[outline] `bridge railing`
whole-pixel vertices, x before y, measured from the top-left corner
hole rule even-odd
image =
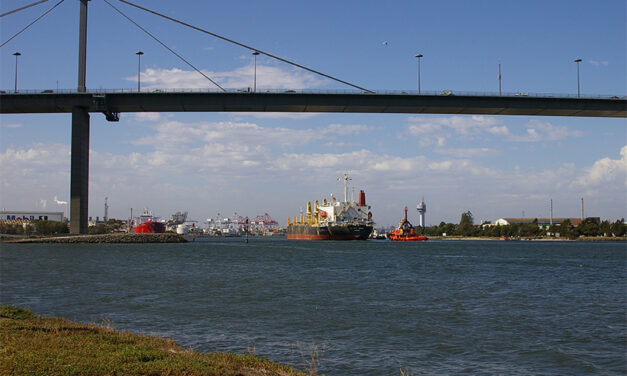
[[[556,93],[533,93],[523,92],[511,93],[485,92],[464,91],[442,90],[438,91],[428,90],[422,90],[419,95],[418,90],[376,90],[372,93],[354,90],[329,90],[307,89],[260,89],[254,92],[248,88],[243,89],[226,89],[226,93],[270,94],[321,94],[336,95],[340,94],[367,95],[389,95],[454,96],[506,97],[563,98],[600,99],[615,99],[626,100],[627,96],[623,95],[599,94],[588,94],[584,95]],[[140,93],[144,94],[175,93],[223,93],[222,90],[210,88],[143,88]],[[12,94],[16,95],[33,94],[80,94],[76,89],[26,89],[15,92],[12,90],[0,90],[0,94]],[[99,88],[97,89],[88,89],[85,94],[129,94],[138,93],[137,89],[107,89]]]

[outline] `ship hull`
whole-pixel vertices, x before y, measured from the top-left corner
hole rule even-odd
[[[391,241],[426,241],[428,238],[424,236],[411,235],[407,236],[399,235],[392,235],[388,234],[388,239]]]
[[[158,222],[148,221],[150,222],[145,222],[139,225],[134,227],[133,230],[136,233],[164,233],[166,229],[165,224]]]
[[[286,237],[289,240],[362,240],[366,240],[372,231],[372,226],[356,225],[344,226],[326,226],[304,225],[298,224],[288,226]]]
[[[342,225],[333,225],[329,226],[329,231],[330,235],[333,240],[365,240],[369,237],[373,230],[373,227],[370,225],[361,225],[346,224]]]
[[[303,224],[297,224],[288,226],[286,234],[286,238],[289,240],[329,240],[329,234],[327,226],[315,226]]]

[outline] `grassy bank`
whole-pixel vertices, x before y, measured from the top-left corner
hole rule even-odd
[[[285,366],[248,354],[215,353],[205,354],[182,348],[171,340],[116,331],[106,327],[76,323],[60,318],[46,318],[38,317],[30,311],[10,306],[0,306],[0,375],[7,375],[217,375],[233,375],[250,376],[273,375],[305,375]]]

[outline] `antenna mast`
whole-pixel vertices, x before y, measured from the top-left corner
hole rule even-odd
[[[348,202],[348,181],[351,180],[349,177],[348,173],[345,173],[343,178],[344,180],[344,201],[345,203]]]

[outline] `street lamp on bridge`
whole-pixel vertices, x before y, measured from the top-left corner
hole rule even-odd
[[[18,56],[22,56],[20,52],[16,52],[12,54],[15,56],[15,83],[14,92],[17,93],[18,72]]]
[[[257,57],[260,53],[258,51],[254,51],[252,54],[254,57],[254,85],[253,92],[256,92],[256,65]]]
[[[422,54],[416,54],[415,57],[418,58],[418,93],[420,96],[421,92],[421,86],[420,69],[420,61],[423,56]]]
[[[137,87],[139,93],[140,91],[140,83],[141,65],[141,55],[145,54],[141,51],[137,51],[136,54],[137,56],[138,54],[138,82]]]
[[[583,60],[579,58],[578,58],[573,61],[577,64],[577,85],[578,99],[580,96],[580,78],[579,63]]]

